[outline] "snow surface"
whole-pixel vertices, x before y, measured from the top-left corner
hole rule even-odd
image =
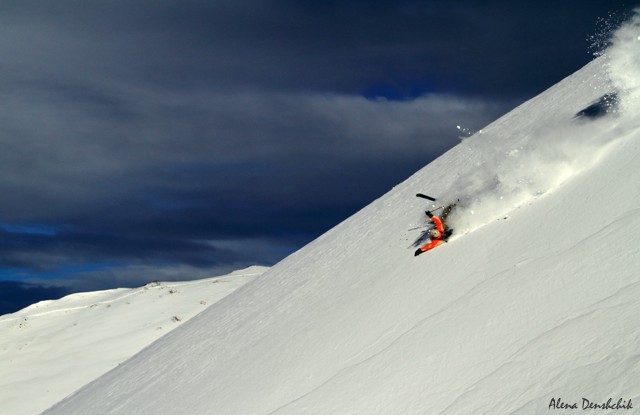
[[[617,32],[613,45],[603,56],[469,138],[358,213],[230,295],[48,411],[46,415],[111,414],[537,414],[549,412],[552,399],[582,405],[582,397],[597,403],[631,399],[636,409],[640,404],[640,259],[638,243],[640,232],[640,103],[637,99],[640,77],[638,16]],[[424,223],[425,200],[414,198],[416,192],[425,192],[449,201],[460,199],[460,207],[451,219],[458,232],[448,244],[415,258],[411,244],[420,232],[408,230]],[[621,100],[616,110],[600,118],[576,117],[577,113],[613,91]]]
[[[59,300],[39,302],[18,312],[0,316],[0,415],[34,415],[40,413],[79,388],[115,367],[154,341],[172,330],[265,271],[265,267],[252,267],[221,277],[178,283],[155,282],[136,289],[119,289],[70,295]]]

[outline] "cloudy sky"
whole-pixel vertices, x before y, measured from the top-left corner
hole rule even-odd
[[[252,264],[271,265],[362,208],[460,141],[459,125],[474,131],[578,69],[593,58],[591,45],[638,3],[633,1],[514,1],[324,0],[56,0],[3,0],[0,6],[0,276],[0,314],[18,298],[23,302],[72,291],[139,285],[152,280],[189,279],[212,276]]]

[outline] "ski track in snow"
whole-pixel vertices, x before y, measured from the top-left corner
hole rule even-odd
[[[457,304],[461,304],[484,285],[489,284],[491,280],[509,271],[509,269],[505,269],[486,279],[478,283],[466,292],[462,294],[458,297],[445,304],[438,310],[423,318],[412,326],[386,343],[383,347],[376,351],[371,353],[366,357],[354,363],[349,363],[329,378],[313,389],[301,396],[273,411],[268,413],[268,415],[275,415],[295,403],[313,394],[342,375],[353,370],[382,355],[392,349],[400,341],[404,338],[409,336],[415,331],[426,324],[431,320],[441,315]],[[370,347],[374,348],[375,344]]]

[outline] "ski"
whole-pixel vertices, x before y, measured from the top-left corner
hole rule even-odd
[[[426,195],[422,193],[417,193],[416,196],[417,197],[426,199],[432,201],[436,201],[436,198],[434,198],[430,196]]]

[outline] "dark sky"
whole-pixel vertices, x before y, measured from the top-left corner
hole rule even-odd
[[[193,279],[217,275],[252,264],[272,265],[360,209],[460,141],[459,125],[474,131],[579,69],[593,58],[593,44],[603,41],[603,34],[639,3],[632,1],[493,1],[263,0],[167,0],[51,1],[5,0],[0,5],[0,195],[0,269],[2,313],[11,310],[11,298],[29,301],[75,291],[139,285],[152,280]]]

